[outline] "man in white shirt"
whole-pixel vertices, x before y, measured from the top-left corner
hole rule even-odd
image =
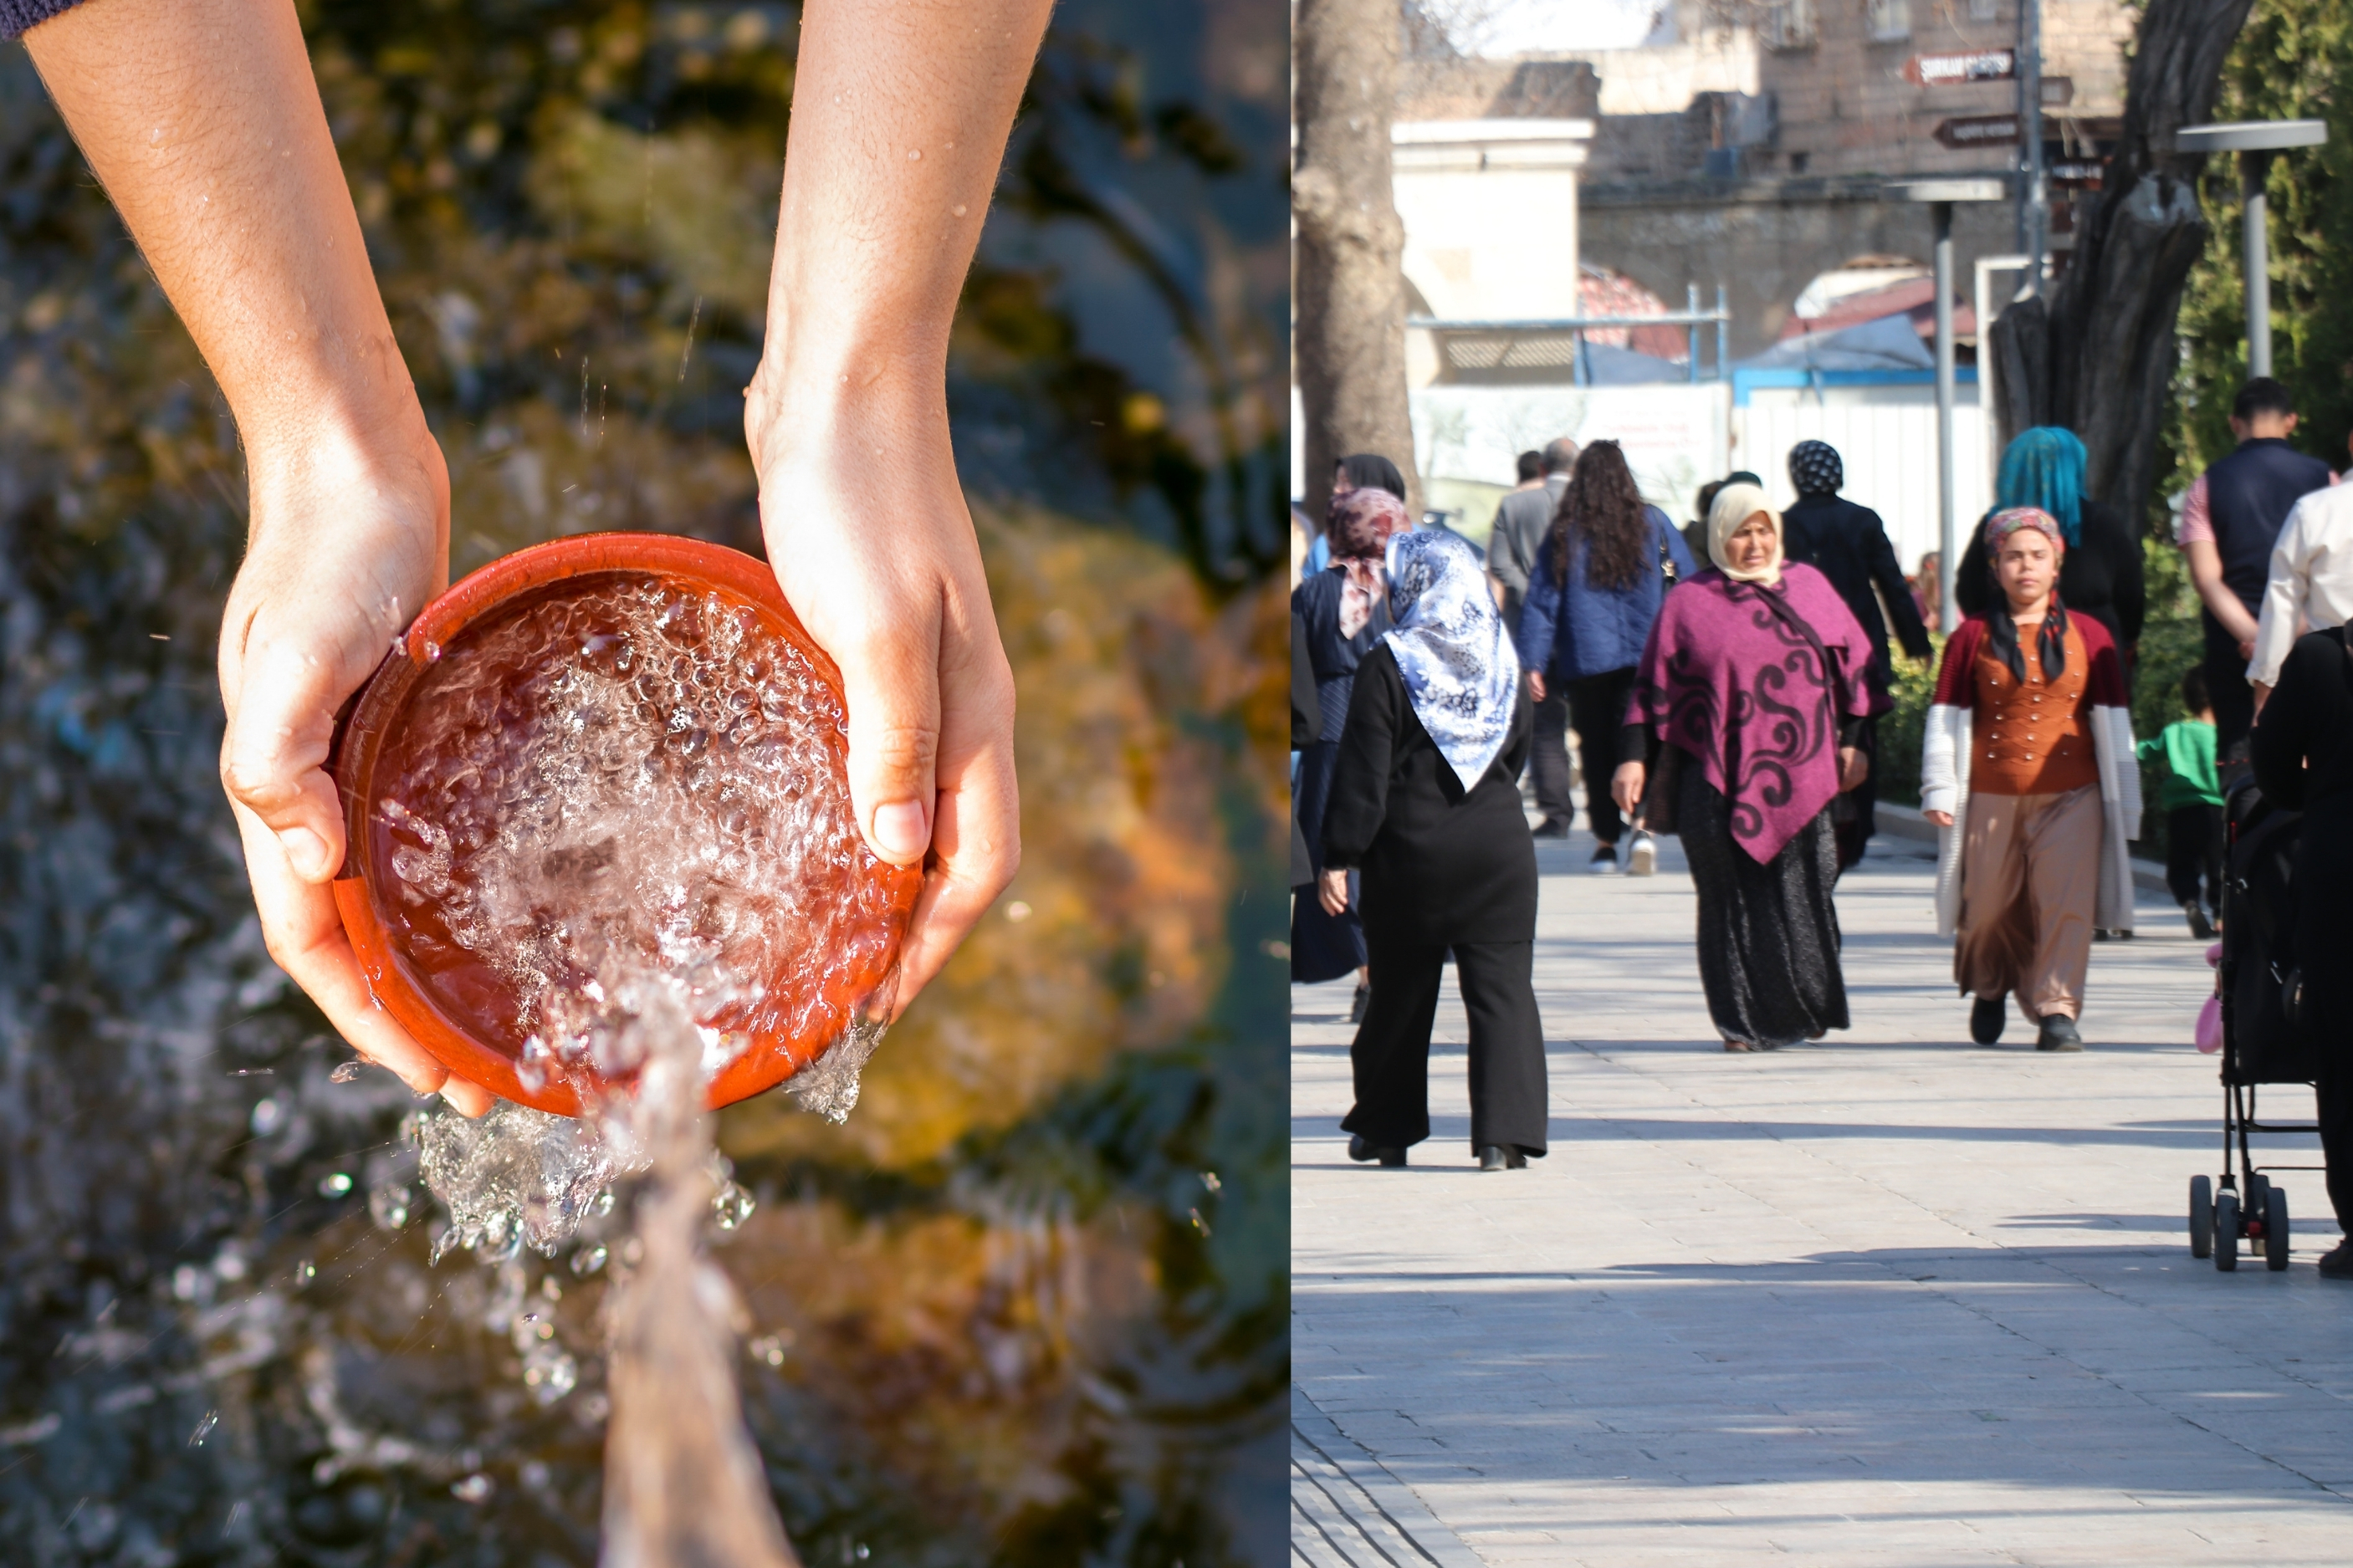
[[[2288,514],[2272,554],[2247,675],[2259,711],[2297,637],[2308,629],[2327,629],[2353,620],[2353,485],[2340,482],[2301,498]]]

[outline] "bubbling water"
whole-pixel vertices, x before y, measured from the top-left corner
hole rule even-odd
[[[554,1079],[626,1080],[644,1066],[621,1022],[642,1012],[649,984],[683,987],[707,1078],[762,1038],[839,1040],[857,1025],[856,976],[881,972],[897,919],[857,825],[848,789],[843,706],[805,652],[746,605],[636,574],[610,573],[524,595],[440,652],[407,702],[397,749],[388,748],[369,832],[385,921],[417,983],[472,1036],[512,1054],[527,1089]],[[855,1100],[854,1063],[851,1082],[808,1085],[837,1120]]]

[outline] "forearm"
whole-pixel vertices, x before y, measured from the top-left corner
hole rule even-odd
[[[1015,110],[1050,7],[1050,0],[812,0],[804,12],[763,359],[745,412],[754,458],[765,468],[772,439],[814,436],[812,415],[828,408],[857,408],[869,435],[912,444],[930,437],[945,452],[944,366],[949,332],[960,290],[976,246]]]
[[[406,453],[431,441],[379,297],[290,0],[93,0],[31,29],[24,41],[62,114],[227,396],[247,447],[257,512],[266,517],[273,490],[315,481],[317,466],[343,462],[344,452]]]
[[[2257,631],[2256,620],[2223,579],[2218,548],[2209,541],[2193,541],[2186,546],[2192,583],[2203,605],[2229,636],[2241,644],[2253,640]]]

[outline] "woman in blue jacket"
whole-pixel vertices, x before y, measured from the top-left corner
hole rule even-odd
[[[1617,845],[1625,826],[1608,788],[1634,676],[1668,585],[1695,570],[1686,544],[1662,510],[1643,503],[1619,442],[1593,441],[1580,452],[1531,577],[1517,631],[1518,649],[1535,700],[1542,705],[1548,685],[1565,689],[1586,772],[1588,820],[1598,843],[1590,868],[1611,875],[1619,869]],[[1638,833],[1629,853],[1632,873],[1646,876],[1653,869],[1655,851],[1647,834]],[[1538,836],[1565,836],[1568,824],[1547,822],[1537,828]],[[1537,736],[1538,757],[1545,754],[1544,736]]]

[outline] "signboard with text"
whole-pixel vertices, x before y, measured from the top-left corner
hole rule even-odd
[[[2016,55],[2013,49],[2002,48],[1954,54],[1916,56],[1906,61],[1902,72],[1905,79],[1920,86],[1941,86],[1977,81],[2013,80],[2016,73]]]
[[[1961,149],[2017,143],[2020,139],[2018,116],[2014,114],[1993,115],[1948,118],[1939,123],[1935,132],[1936,139],[1947,148]]]

